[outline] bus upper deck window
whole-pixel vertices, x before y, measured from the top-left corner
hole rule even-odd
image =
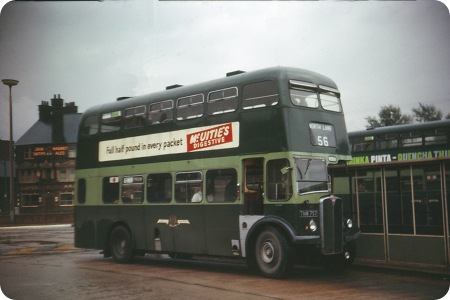
[[[243,105],[242,103],[244,109],[249,109],[262,107],[273,106],[277,104],[279,100],[279,95],[278,89],[274,81],[263,81],[245,85],[243,88]]]
[[[290,91],[291,101],[294,105],[299,106],[311,108],[318,108],[319,104],[319,103],[316,91],[309,90],[291,89]]]
[[[105,113],[102,115],[101,126],[101,132],[103,133],[116,131],[121,129],[122,117],[122,113],[119,109],[119,111],[109,112],[110,113]]]
[[[330,111],[337,112],[342,112],[342,110],[339,97],[339,92],[337,89],[333,88],[327,86],[319,85],[320,91],[321,89],[320,98],[321,104],[323,109]]]
[[[173,100],[167,100],[159,102],[150,104],[149,109],[149,114],[148,118],[150,123],[153,124],[159,124],[163,123],[170,122],[173,120]]]
[[[82,121],[81,130],[81,134],[86,135],[92,135],[98,133],[99,125],[99,119],[97,115],[92,115],[87,117]]]
[[[208,115],[213,115],[226,113],[236,111],[238,104],[238,91],[236,87],[232,87],[234,88],[229,88],[217,91],[210,92],[208,95]]]
[[[124,123],[125,128],[131,128],[142,127],[144,124],[145,117],[146,111],[146,107],[142,105],[143,106],[139,106],[130,108],[124,110],[124,117],[125,125]]]
[[[197,118],[202,116],[204,111],[204,98],[203,94],[199,94],[190,96],[187,97],[179,98],[177,102],[177,120],[183,120]]]
[[[291,101],[294,105],[303,107],[314,108],[319,108],[319,102],[317,94],[317,85],[312,83],[302,81],[294,80],[289,80],[290,94]]]
[[[326,93],[320,93],[320,99],[323,109],[330,111],[336,112],[340,112],[342,111],[339,98],[334,93],[328,92]]]

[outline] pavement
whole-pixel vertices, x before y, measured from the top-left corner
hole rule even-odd
[[[73,239],[54,239],[55,235],[59,234],[63,234],[67,235],[66,231],[71,231],[72,229],[70,224],[66,224],[62,225],[52,225],[32,226],[0,227],[0,257],[5,256],[30,255],[37,254],[41,255],[45,254],[64,253],[79,251],[83,250],[73,247]],[[38,234],[34,229],[41,229]]]

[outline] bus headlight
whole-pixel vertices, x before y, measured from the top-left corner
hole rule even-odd
[[[353,221],[351,219],[347,219],[346,223],[346,227],[349,228],[349,229],[353,227]]]
[[[309,227],[311,231],[315,232],[317,230],[317,226],[315,221],[312,219],[311,219],[309,223]]]

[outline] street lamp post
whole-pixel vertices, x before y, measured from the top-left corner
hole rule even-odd
[[[14,151],[13,142],[13,132],[12,109],[12,86],[16,86],[18,83],[18,81],[13,79],[3,79],[1,82],[9,87],[9,97],[10,131],[9,151],[10,171],[10,187],[9,191],[10,201],[10,223],[15,223],[14,192],[14,156],[13,149]]]

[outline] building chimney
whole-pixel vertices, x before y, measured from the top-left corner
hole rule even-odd
[[[55,94],[53,99],[51,99],[52,107],[52,116],[51,120],[52,126],[52,139],[53,143],[63,143],[65,142],[64,131],[64,124],[63,120],[64,114],[64,106],[63,108],[64,100],[60,97],[59,93],[57,98]]]
[[[39,113],[39,121],[41,121],[47,123],[51,121],[51,112],[52,110],[50,106],[49,105],[48,101],[41,101],[41,105],[38,105]]]
[[[75,102],[68,102],[70,103],[66,103],[64,109],[64,114],[72,113],[76,113],[78,112],[78,108],[75,104]]]

